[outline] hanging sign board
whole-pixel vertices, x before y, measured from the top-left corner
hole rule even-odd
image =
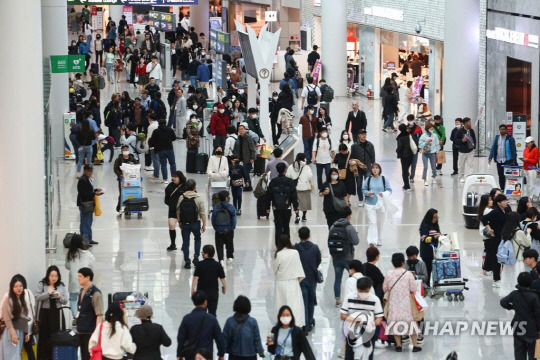
[[[85,72],[85,55],[50,55],[51,63],[51,72],[54,73]]]

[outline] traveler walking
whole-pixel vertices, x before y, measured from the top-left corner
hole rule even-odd
[[[348,114],[345,126],[345,130],[347,130],[349,134],[349,138],[351,138],[356,143],[358,139],[361,130],[365,131],[367,128],[367,119],[365,113],[361,110],[359,110],[359,105],[357,101],[352,101],[352,110]]]
[[[302,212],[302,221],[304,224],[307,220],[307,211],[312,210],[311,201],[311,193],[313,192],[314,186],[312,180],[313,175],[311,169],[307,164],[306,159],[306,155],[303,153],[297,153],[295,161],[288,168],[286,174],[287,177],[292,179],[294,184],[296,182],[296,189],[299,205],[299,212]],[[295,219],[295,224],[297,224],[301,221],[298,213]]]
[[[525,148],[523,152],[523,156],[521,159],[523,162],[523,169],[527,184],[526,189],[526,194],[531,197],[537,194],[535,193],[536,186],[537,172],[539,157],[539,150],[535,143],[534,139],[531,135],[525,139]]]
[[[288,234],[284,234],[280,236],[273,262],[273,269],[276,277],[275,286],[275,310],[277,314],[282,305],[289,305],[297,315],[296,325],[302,327],[306,324],[305,319],[305,311],[300,282],[305,279],[305,275],[300,258],[299,253],[292,245]]]
[[[193,262],[196,267],[199,261],[198,258],[200,253],[201,241],[201,233],[204,233],[206,229],[206,213],[203,199],[196,191],[196,181],[190,178],[186,183],[186,192],[180,196],[177,206],[177,216],[181,229],[183,242],[182,247],[185,262],[184,269],[191,269],[191,262],[189,255],[190,236],[192,232],[194,236],[194,255]]]
[[[177,357],[187,360],[195,360],[195,353],[183,353],[186,344],[194,343],[196,345],[189,348],[200,349],[196,351],[199,352],[203,349],[212,354],[214,340],[218,351],[218,357],[222,360],[225,352],[224,339],[218,322],[215,316],[211,314],[207,314],[206,310],[208,303],[206,294],[201,291],[196,291],[191,297],[193,303],[195,307],[192,312],[184,316],[178,330],[177,341],[178,346],[177,351]],[[213,354],[210,358],[212,360]]]
[[[298,231],[300,242],[295,244],[294,248],[298,251],[304,272],[305,277],[300,283],[305,310],[305,327],[302,329],[305,334],[311,331],[315,325],[314,314],[314,309],[316,301],[316,287],[319,280],[318,272],[318,268],[321,262],[321,251],[317,245],[310,241],[310,229],[304,225]]]
[[[207,169],[207,173],[209,177],[209,186],[213,182],[219,182],[228,181],[229,175],[229,170],[228,161],[223,155],[223,150],[222,146],[218,146],[214,148],[213,155],[209,159]]]
[[[413,81],[407,81],[406,86],[399,87],[398,94],[399,104],[398,102],[399,111],[398,124],[402,122],[410,114],[411,110],[411,100],[413,96],[412,89]]]
[[[270,213],[270,209],[273,209],[275,229],[275,245],[278,246],[278,241],[283,233],[290,236],[289,226],[292,208],[297,215],[299,211],[298,199],[293,180],[285,176],[287,169],[287,165],[284,163],[279,163],[276,167],[279,174],[278,177],[269,182],[265,196],[267,212]]]
[[[163,183],[168,184],[167,162],[169,163],[171,174],[176,172],[176,167],[175,156],[173,148],[173,143],[176,139],[176,135],[172,129],[166,126],[166,119],[160,119],[158,123],[159,124],[158,128],[153,131],[152,136],[149,140],[148,143],[150,147],[154,147],[154,150],[158,156],[163,178]]]
[[[193,278],[191,289],[192,296],[197,291],[201,291],[205,293],[207,297],[207,305],[208,313],[216,316],[219,297],[219,285],[218,281],[220,281],[222,285],[222,292],[225,296],[227,284],[223,266],[214,259],[215,249],[213,245],[205,245],[202,250],[203,260],[197,263]]]
[[[530,247],[531,243],[531,235],[532,229],[528,227],[525,231],[521,229],[521,220],[520,215],[516,212],[510,212],[506,214],[506,218],[504,226],[501,231],[501,239],[504,241],[511,240],[513,247],[514,255],[517,261],[523,261],[523,252]]]
[[[356,159],[363,163],[366,168],[362,168],[358,169],[358,175],[356,178],[356,184],[357,192],[359,200],[358,207],[364,207],[364,195],[362,191],[363,183],[367,177],[371,175],[371,167],[374,162],[375,164],[375,150],[373,144],[367,140],[367,132],[364,128],[358,132],[357,140],[351,147],[351,158]]]
[[[436,135],[437,135],[439,143],[439,148],[437,152],[442,151],[444,151],[444,146],[446,142],[446,130],[442,122],[442,119],[440,115],[436,115],[435,117],[434,115],[434,125],[433,130]],[[439,176],[442,176],[442,167],[443,163],[439,162],[437,164],[437,172]]]
[[[268,352],[274,355],[279,351],[280,355],[278,355],[278,359],[288,359],[300,360],[302,354],[306,360],[315,360],[315,357],[308,341],[302,330],[296,322],[294,313],[290,307],[284,304],[279,310],[277,316],[277,324],[271,330],[271,336],[267,338],[267,344]]]
[[[151,63],[149,63],[146,67],[146,71],[150,78],[154,78],[155,82],[159,89],[159,87],[161,83],[161,81],[163,77],[161,66],[159,62],[157,60],[157,56],[153,55],[151,58]]]
[[[374,291],[377,296],[382,302],[384,294],[382,289],[384,280],[384,276],[380,270],[376,265],[380,257],[380,253],[378,249],[374,245],[370,245],[366,251],[366,256],[367,262],[363,263],[363,275],[370,278],[373,283],[373,287]]]
[[[246,179],[244,190],[249,191],[253,189],[250,177],[250,173],[253,168],[253,166],[256,156],[255,145],[252,137],[248,134],[244,125],[239,125],[238,130],[238,138],[235,143],[233,151],[233,155],[237,155],[244,168],[244,172]]]
[[[181,171],[177,171],[172,174],[171,180],[172,179],[171,183],[169,183],[165,189],[165,195],[164,202],[168,207],[168,225],[170,240],[170,244],[168,248],[167,246],[167,251],[173,251],[177,250],[176,243],[176,225],[178,224],[177,209],[177,205],[180,197],[185,193],[186,189],[186,185],[187,179]]]
[[[175,118],[176,118],[174,128],[178,136],[185,139],[185,131],[184,131],[187,121],[186,117],[187,111],[187,104],[186,100],[183,96],[183,91],[180,87],[176,92],[176,99],[174,108]]]
[[[394,126],[394,120],[397,115],[398,111],[398,100],[393,86],[388,86],[386,89],[387,94],[384,100],[383,107],[383,117],[385,120],[382,131],[387,132],[385,131],[389,130],[397,131]]]
[[[302,139],[304,147],[304,152],[306,156],[308,164],[312,162],[312,156],[313,140],[317,133],[317,119],[314,113],[314,108],[312,105],[308,105],[308,109],[307,113],[301,116],[299,120],[299,124],[302,125]]]
[[[96,329],[96,325],[100,324],[103,319],[103,301],[101,291],[92,283],[94,276],[94,274],[92,270],[88,268],[82,268],[78,270],[78,277],[79,283],[82,288],[79,293],[77,306],[78,306],[77,326],[76,331],[78,334],[82,360],[90,360],[90,350],[89,345],[92,335]]]
[[[456,134],[456,139],[459,144],[459,152],[458,171],[461,184],[465,182],[465,178],[473,172],[473,160],[474,156],[473,151],[476,147],[476,142],[477,142],[475,133],[471,126],[471,119],[466,116],[463,120],[463,126]]]
[[[349,203],[349,198],[347,194],[347,190],[345,184],[341,181],[339,181],[339,173],[337,169],[333,168],[330,171],[330,180],[324,183],[319,191],[319,197],[324,197],[323,202],[323,209],[329,230],[336,220],[340,218],[340,209],[336,207],[334,198],[344,201],[345,203]]]
[[[486,251],[486,260],[485,258],[486,267],[490,269],[493,273],[493,282],[492,286],[498,288],[500,287],[500,281],[501,265],[498,263],[497,256],[498,247],[501,241],[502,231],[506,221],[506,209],[508,206],[507,199],[505,195],[500,194],[495,197],[494,200],[493,210],[482,216],[481,221],[484,226],[491,237],[485,241]]]
[[[70,245],[66,257],[65,266],[68,271],[69,269],[69,281],[68,286],[70,306],[72,312],[72,316],[75,317],[77,310],[77,298],[81,287],[78,280],[78,270],[82,268],[88,268],[92,269],[95,261],[94,255],[89,251],[85,247],[82,236],[78,234],[73,234]]]
[[[368,244],[377,244],[377,246],[382,246],[382,227],[386,214],[385,201],[384,196],[389,196],[392,192],[388,179],[382,176],[382,167],[377,163],[373,163],[371,169],[371,173],[372,175],[367,178],[362,189],[363,193],[366,198],[366,207],[369,225],[368,229],[367,240]]]
[[[408,130],[412,137],[417,147],[417,151],[414,153],[412,161],[409,182],[414,184],[414,178],[415,176],[418,157],[421,149],[418,145],[419,145],[419,140],[423,133],[421,127],[416,124],[414,115],[411,114],[407,116],[407,120]]]
[[[317,51],[318,50],[318,46],[314,44],[312,49],[313,49],[308,55],[307,59],[308,67],[308,71],[311,72],[312,72],[313,69],[316,62],[316,61],[320,59],[320,56]]]
[[[133,154],[130,153],[128,144],[121,147],[121,153],[115,161],[113,169],[115,174],[117,177],[118,187],[119,191],[118,200],[116,208],[116,211],[120,213],[122,208],[122,194],[123,172],[121,166],[124,164],[128,164],[132,165],[135,164],[139,164],[139,161],[135,158]]]
[[[162,325],[152,322],[153,310],[151,306],[147,304],[143,305],[137,310],[135,315],[141,320],[141,323],[133,326],[130,330],[131,337],[136,346],[136,350],[133,359],[136,360],[156,360],[161,359],[161,355],[160,346],[168,347],[173,343],[165,331]]]
[[[321,190],[323,185],[322,175],[324,170],[325,176],[325,181],[328,182],[329,178],[331,166],[335,156],[335,149],[332,145],[331,139],[328,136],[328,132],[326,128],[322,127],[318,137],[313,144],[312,153],[311,157],[314,164],[316,164],[317,174],[317,182],[319,190]]]
[[[230,158],[231,163],[230,170],[230,176],[231,190],[233,201],[233,206],[235,207],[237,215],[241,215],[242,202],[243,190],[245,184],[248,183],[248,176],[245,172],[244,167],[240,163],[239,157],[236,155],[232,155]]]
[[[229,117],[224,113],[225,109],[223,104],[218,104],[218,112],[214,113],[211,117],[210,122],[210,132],[212,136],[213,140],[213,147],[214,149],[218,147],[224,148],[227,137],[227,128],[231,123]]]
[[[20,359],[23,343],[30,340],[29,322],[28,321],[31,311],[30,304],[27,304],[25,298],[26,280],[22,275],[18,274],[12,277],[9,286],[9,290],[3,298],[1,313],[1,318],[5,324],[3,335],[0,339],[2,348],[1,351],[5,360],[16,360]]]
[[[155,149],[149,145],[149,140],[152,136],[154,131],[158,128],[159,125],[156,114],[150,112],[147,117],[149,125],[148,124],[146,143],[148,150],[151,162],[148,162],[145,155],[145,161],[146,167],[144,168],[148,171],[153,171],[152,175],[149,178],[152,180],[158,180],[159,178],[160,165],[159,161],[159,157],[155,151]]]
[[[346,206],[340,213],[340,218],[331,226],[328,237],[329,251],[332,258],[332,263],[335,271],[334,288],[335,305],[337,308],[341,307],[341,286],[344,270],[349,271],[349,264],[354,258],[354,246],[359,244],[359,240],[358,235],[353,225],[350,223],[352,212],[350,208]]]
[[[351,154],[346,144],[339,144],[338,148],[339,152],[334,156],[333,163],[338,170],[339,179],[344,183],[347,190],[348,199],[349,198],[356,195],[356,183],[354,174],[352,171],[351,164],[356,164],[356,162],[351,158]]]
[[[227,264],[232,263],[234,258],[234,232],[237,221],[237,213],[235,207],[230,202],[230,196],[228,191],[223,190],[218,193],[220,203],[215,205],[213,208],[211,221],[215,232],[215,243],[219,262],[224,269],[225,267],[223,247],[226,246],[226,254]]]
[[[352,146],[354,143],[349,136],[347,130],[343,130],[341,133],[340,138],[340,144],[345,144],[350,152],[351,148],[352,150]]]
[[[462,119],[460,118],[456,118],[455,121],[455,126],[452,130],[451,132],[450,139],[452,142],[453,165],[453,171],[451,175],[457,175],[458,173],[458,169],[459,147],[459,143],[456,137],[457,134],[460,130],[462,126]]]
[[[515,139],[511,135],[507,133],[507,126],[503,124],[499,126],[499,134],[495,136],[491,149],[488,161],[489,165],[494,159],[497,166],[497,171],[499,180],[499,184],[501,189],[505,188],[506,178],[504,174],[504,165],[513,165],[517,164],[517,155]]]
[[[303,109],[303,113],[306,114],[308,110],[308,106],[304,106],[304,104],[308,105],[312,105],[314,108],[314,116],[317,112],[318,105],[321,99],[321,93],[320,89],[317,85],[313,84],[313,79],[310,75],[307,79],[307,84],[303,89],[301,95],[301,103],[300,108]]]
[[[399,130],[400,132],[396,139],[397,143],[397,150],[396,148],[397,157],[401,163],[402,177],[404,185],[403,188],[406,192],[410,191],[409,175],[409,170],[411,166],[413,157],[416,152],[415,147],[417,150],[416,144],[411,148],[412,135],[411,136],[407,129],[407,125],[403,124],[399,124]]]
[[[439,141],[437,136],[432,130],[434,125],[429,122],[425,124],[425,133],[421,136],[419,141],[418,148],[422,150],[423,170],[422,179],[424,182],[424,186],[428,186],[429,182],[427,181],[427,177],[428,163],[431,168],[432,174],[432,183],[436,183],[437,172],[436,167],[436,157],[437,153],[440,148]]]
[[[79,131],[76,136],[77,141],[80,147],[77,150],[79,154],[79,159],[77,165],[77,175],[81,172],[85,157],[88,164],[92,163],[92,157],[93,152],[92,147],[92,143],[96,137],[94,130],[91,128],[90,123],[86,118],[81,121],[81,127]]]
[[[84,166],[83,174],[80,178],[77,185],[77,206],[79,207],[80,215],[80,231],[81,235],[87,235],[90,245],[97,245],[99,242],[94,241],[92,235],[92,226],[94,211],[94,197],[103,195],[102,189],[98,188],[94,189],[92,180],[91,179],[93,173],[93,169],[92,165],[88,164]]]
[[[427,273],[427,280],[426,284],[428,288],[430,287],[432,268],[432,264],[434,257],[434,249],[438,248],[438,243],[441,233],[438,221],[438,210],[431,208],[426,213],[420,225],[419,231],[420,235],[420,256],[426,265]]]

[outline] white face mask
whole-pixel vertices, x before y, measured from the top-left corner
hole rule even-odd
[[[339,176],[340,175],[331,175],[331,179],[333,180],[337,180]]]
[[[227,76],[227,80],[230,80],[230,76]]]
[[[301,166],[302,165],[306,165],[308,163],[305,161],[300,161]]]
[[[348,140],[349,136],[347,135],[343,135],[343,139],[346,140]]]
[[[236,74],[236,70],[231,70],[232,75],[233,74]]]
[[[225,111],[225,109],[219,109],[220,114],[221,113],[224,113]]]
[[[202,52],[201,55],[204,56],[207,54],[204,52]]]
[[[278,99],[278,96],[274,96],[273,99],[276,100]]]
[[[244,92],[244,90],[240,89],[238,91],[239,94],[243,94]]]
[[[198,105],[193,105],[193,109],[196,110],[198,107]]]
[[[321,138],[326,138],[327,136],[328,135],[324,132],[325,133],[321,133]]]
[[[462,125],[458,124],[454,126],[457,128],[460,128],[461,126]]]
[[[255,114],[251,114],[250,117],[252,119],[254,119],[258,116]]]
[[[214,111],[218,111],[218,108],[216,107],[214,107]]]
[[[369,292],[367,293],[362,292],[361,294],[359,291],[358,295],[358,299],[364,301],[365,299],[366,301],[369,296]]]
[[[410,125],[413,125],[414,124],[414,120],[412,121],[408,121],[409,126]]]
[[[289,323],[292,321],[292,317],[288,316],[282,316],[284,317],[280,317],[280,322],[285,325],[291,324]]]
[[[129,151],[124,151],[121,153],[125,156],[129,156],[130,152],[129,154]]]
[[[315,112],[313,110],[309,110],[309,115],[311,115]]]

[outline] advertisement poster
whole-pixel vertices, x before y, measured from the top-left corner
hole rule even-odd
[[[319,58],[319,60],[316,60],[315,64],[313,68],[312,75],[313,78],[315,83],[317,83],[321,72],[322,67],[322,63]]]
[[[160,12],[150,11],[149,14],[149,25],[160,31],[164,31],[168,32],[176,30],[176,23],[175,18],[177,17],[173,14]]]
[[[126,21],[128,24],[129,25],[133,24],[133,7],[131,6],[123,6],[123,15],[127,16],[126,17]]]
[[[527,116],[519,114],[513,114],[512,129],[512,136],[514,137],[515,141],[518,158],[521,157],[525,148],[525,141],[527,134],[527,121],[526,123]]]
[[[513,177],[507,176],[506,178],[505,195],[510,196],[522,197],[523,181],[523,177],[518,177],[520,176]]]

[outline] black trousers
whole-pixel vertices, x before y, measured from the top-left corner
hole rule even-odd
[[[212,314],[212,315],[216,316],[217,309],[219,297],[219,290],[218,292],[198,288],[198,290],[202,290],[207,296],[207,307],[208,313]]]
[[[119,191],[118,202],[116,207],[116,211],[119,212],[121,211],[122,205],[121,201],[122,193],[122,183],[119,179],[118,182],[118,187]]]
[[[409,170],[411,166],[413,158],[412,155],[411,157],[401,158],[400,158],[402,170],[402,177],[404,185],[404,189],[410,189],[409,177],[410,175]]]
[[[431,258],[425,258],[427,259],[423,259],[425,263],[427,272],[427,285],[430,286],[431,282],[431,278],[433,263],[433,259]]]
[[[501,270],[501,266],[498,262],[496,256],[499,244],[501,240],[498,238],[491,239],[486,239],[485,244],[486,257],[484,265],[485,270],[493,271],[493,280],[498,281],[501,279],[500,274]]]
[[[38,359],[48,360],[52,359],[52,347],[50,342],[52,334],[60,330],[60,317],[59,310],[55,308],[49,309],[44,308],[40,308],[39,316],[40,324],[40,330],[38,339],[37,354]]]
[[[278,144],[279,142],[279,138],[281,137],[282,129],[282,125],[280,121],[273,121],[271,122],[272,132],[273,144]]]
[[[535,350],[535,340],[526,338],[523,336],[514,336],[514,360],[535,360],[534,354]]]
[[[81,351],[81,359],[84,360],[89,360],[90,358],[90,354],[88,349],[89,341],[91,337],[92,334],[78,334],[79,340],[79,344]]]
[[[340,218],[339,213],[336,211],[331,211],[333,212],[328,211],[324,211],[324,212],[327,222],[328,229],[330,229],[334,222]]]
[[[458,164],[459,152],[457,148],[453,148],[452,150],[453,154],[453,173],[457,174],[458,172]]]
[[[234,245],[233,241],[234,237],[234,231],[227,232],[215,232],[215,240],[216,250],[218,257],[218,261],[224,260],[224,254],[223,247],[226,246],[226,258],[234,258],[233,253],[234,255]]]
[[[274,210],[273,213],[274,213],[275,233],[275,244],[277,248],[279,238],[283,234],[290,235],[290,230],[289,225],[291,217],[291,210]]]
[[[28,342],[24,342],[23,344],[23,348],[24,348],[27,354],[28,358],[28,360],[34,360],[36,359],[33,348],[34,341],[33,340],[33,336],[30,336],[30,338]],[[52,353],[51,356],[48,358],[52,357]]]
[[[499,183],[501,191],[504,191],[505,185],[505,180],[504,169],[503,165],[508,165],[512,162],[511,161],[507,161],[502,163],[496,162],[498,177],[499,179]]]

